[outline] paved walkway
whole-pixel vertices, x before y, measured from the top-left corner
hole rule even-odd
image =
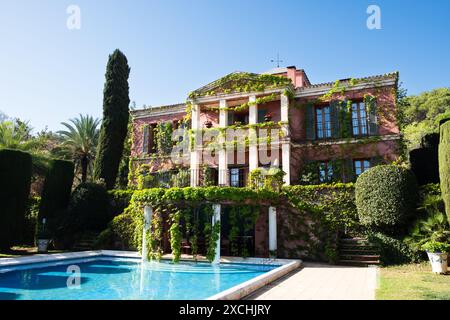
[[[257,291],[245,299],[252,300],[371,300],[375,299],[375,291],[377,283],[377,268],[373,267],[365,268],[355,267],[335,266],[322,264],[304,263],[304,267],[292,273]]]

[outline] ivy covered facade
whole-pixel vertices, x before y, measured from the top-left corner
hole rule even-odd
[[[133,139],[129,181],[136,189],[144,189],[143,194],[167,191],[169,195],[178,194],[167,203],[147,200],[136,206],[136,215],[141,224],[142,208],[146,207],[154,216],[150,227],[159,237],[150,241],[153,254],[170,251],[179,253],[181,247],[200,248],[212,260],[216,259],[214,252],[221,252],[225,255],[256,256],[265,257],[276,255],[280,257],[324,259],[324,254],[331,260],[336,254],[336,239],[343,230],[352,230],[355,219],[353,184],[325,184],[355,181],[357,176],[372,166],[395,161],[402,154],[402,145],[397,120],[398,116],[396,105],[398,74],[394,73],[358,79],[347,79],[315,85],[311,84],[304,70],[289,67],[276,69],[262,74],[239,72],[232,73],[190,93],[185,103],[133,111]],[[168,209],[172,226],[157,223],[168,219],[162,218]],[[317,205],[321,198],[338,202],[329,206]],[[195,236],[197,228],[209,235],[201,241]],[[242,199],[223,200],[241,193],[247,195]],[[265,192],[261,199],[270,200],[253,202],[260,198],[261,190]],[[220,194],[220,199],[211,198],[211,194]],[[310,204],[304,200],[313,194]],[[206,217],[204,222],[199,222],[201,216]],[[198,225],[192,229],[194,219]],[[185,208],[187,201],[191,207]]]
[[[186,103],[144,109],[133,111],[133,142],[130,166],[130,181],[137,185],[139,175],[150,176],[147,186],[191,186],[226,186],[243,187],[249,184],[250,173],[256,169],[277,167],[285,173],[283,179],[285,185],[351,182],[362,172],[375,165],[395,161],[401,155],[401,142],[397,120],[396,96],[399,74],[394,73],[357,79],[347,79],[321,84],[311,84],[304,70],[289,67],[275,69],[263,74],[236,72],[228,75],[190,93]],[[180,128],[186,129],[183,137],[176,137],[176,141],[172,141],[172,132]],[[186,146],[174,157],[170,150],[184,142]],[[229,130],[235,135],[230,137]]]

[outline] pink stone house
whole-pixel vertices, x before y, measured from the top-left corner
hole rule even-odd
[[[289,67],[275,69],[263,74],[235,72],[194,91],[185,103],[132,111],[133,126],[132,166],[135,170],[145,163],[151,172],[176,172],[184,168],[190,175],[190,186],[199,186],[205,183],[204,166],[211,169],[214,185],[246,186],[249,172],[260,167],[278,167],[285,172],[284,181],[286,185],[304,183],[324,183],[334,181],[352,181],[360,174],[375,164],[394,161],[400,154],[400,135],[397,123],[396,94],[399,74],[393,73],[357,79],[347,79],[321,84],[311,84],[304,70]],[[223,132],[227,129],[240,130],[236,139],[255,134],[259,139],[247,141],[243,150],[228,150],[228,134],[215,136],[217,145],[213,152],[206,150],[205,142],[190,138],[189,147],[179,153],[178,159],[162,153],[157,147],[155,129],[156,123],[170,122],[173,128],[186,127],[191,137],[200,132]],[[260,137],[277,131],[277,138],[261,141]],[[174,146],[183,139],[177,138]]]

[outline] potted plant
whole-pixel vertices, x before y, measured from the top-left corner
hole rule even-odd
[[[268,114],[265,114],[264,118],[265,122],[270,122],[272,119],[272,114],[270,113],[266,113]]]
[[[447,260],[448,258],[449,245],[447,243],[439,242],[432,240],[425,243],[421,248],[426,251],[432,267],[432,272],[441,274],[445,274],[447,272],[448,266]]]
[[[48,247],[51,237],[51,236],[46,225],[46,221],[45,217],[42,221],[42,223],[38,225],[37,236],[37,241],[38,253],[44,253],[48,251]]]

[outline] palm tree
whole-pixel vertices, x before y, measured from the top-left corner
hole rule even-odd
[[[62,141],[61,146],[61,154],[73,160],[75,163],[77,171],[81,169],[81,181],[86,183],[88,172],[92,172],[92,166],[96,151],[99,133],[98,127],[100,123],[100,119],[95,119],[91,116],[87,115],[84,116],[80,114],[78,118],[70,119],[69,123],[63,122],[62,125],[66,127],[67,130],[57,131]]]
[[[17,119],[14,121],[6,121],[0,122],[0,148],[15,149],[25,151],[32,151],[36,146],[36,141],[31,138],[31,129],[28,124]]]

